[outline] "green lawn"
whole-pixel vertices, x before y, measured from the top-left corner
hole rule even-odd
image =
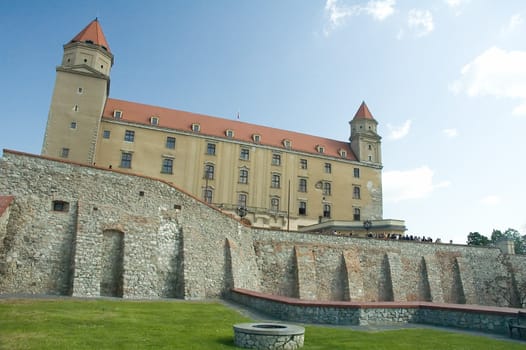
[[[218,303],[190,302],[146,302],[111,300],[75,300],[71,299],[49,300],[0,300],[0,349],[196,349],[234,349],[232,324],[250,321],[234,311]],[[371,333],[354,331],[342,328],[307,326],[304,349],[501,349],[509,350],[526,348],[526,344],[498,341],[486,338],[425,329],[409,329]]]

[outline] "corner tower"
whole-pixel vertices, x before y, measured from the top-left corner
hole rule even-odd
[[[365,102],[362,102],[353,119],[349,122],[351,127],[351,137],[350,135],[351,148],[359,161],[381,165],[381,138],[377,132],[377,128],[378,122],[375,120]]]
[[[42,155],[66,158],[73,161],[90,164],[94,162],[95,152],[100,122],[104,106],[109,93],[110,71],[113,64],[113,57],[99,22],[96,18],[90,23],[68,43],[64,45],[64,51],[62,62],[56,69],[56,79],[43,144]]]

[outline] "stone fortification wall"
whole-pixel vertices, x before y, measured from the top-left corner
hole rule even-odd
[[[446,244],[434,244],[406,241],[381,240],[300,233],[273,232],[264,230],[255,230],[254,247],[261,276],[261,292],[271,294],[311,300],[392,301],[425,301],[509,306],[506,302],[499,298],[501,291],[486,287],[493,283],[497,277],[509,282],[512,276],[521,281],[526,281],[523,272],[512,274],[507,258],[498,249]],[[525,256],[511,256],[515,270],[520,270],[519,266],[526,261]]]
[[[60,294],[64,295],[93,296],[105,295],[129,298],[160,298],[169,297],[196,299],[222,296],[232,288],[238,288],[306,300],[337,301],[424,301],[508,306],[509,302],[498,285],[508,286],[517,301],[520,286],[526,283],[525,256],[508,256],[493,248],[480,248],[456,245],[370,239],[247,228],[237,221],[167,183],[149,178],[121,173],[117,171],[68,163],[6,150],[0,162],[0,196],[14,196],[0,226],[0,293]]]
[[[166,183],[143,177],[122,174],[118,172],[56,161],[12,152],[5,152],[0,164],[0,194],[10,194],[15,196],[0,246],[0,293],[65,294],[84,296],[112,295],[133,298],[157,298],[161,297],[204,298],[220,296],[231,281],[225,279],[226,264],[231,262],[225,258],[229,239],[236,243],[236,265],[241,265],[240,259],[250,260],[251,235],[241,234],[238,222]],[[239,287],[258,289],[257,275],[244,273],[242,282],[238,276]],[[58,202],[60,211],[53,207]],[[246,268],[252,267],[248,261]]]

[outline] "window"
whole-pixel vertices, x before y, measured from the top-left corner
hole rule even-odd
[[[261,139],[261,136],[258,134],[253,134],[252,136],[253,140],[255,143],[259,143]]]
[[[240,169],[239,176],[239,183],[243,184],[247,184],[248,182],[248,170],[246,169]]]
[[[72,129],[76,129],[77,127],[77,123],[78,122],[74,121],[70,123],[70,128]]]
[[[276,165],[277,166],[281,165],[281,155],[279,154],[273,154],[272,157],[272,165]]]
[[[280,175],[278,174],[272,174],[271,181],[271,187],[274,188],[280,188]]]
[[[122,152],[121,157],[121,162],[120,167],[123,168],[131,168],[132,158],[132,153],[126,152]]]
[[[161,173],[168,174],[172,174],[173,172],[173,159],[169,158],[163,158],[162,162],[162,166]]]
[[[197,132],[196,133],[200,132],[200,125],[196,123],[193,123],[191,127],[193,132]]]
[[[73,111],[78,112],[79,110],[79,106],[78,105],[74,105],[73,110]]]
[[[247,194],[243,193],[239,193],[238,196],[238,206],[244,208],[248,207],[247,206]]]
[[[108,139],[110,138],[110,134],[111,134],[110,130],[104,130],[103,133],[103,137],[104,139]]]
[[[283,144],[285,148],[290,149],[291,149],[292,143],[290,140],[286,139],[284,141],[283,139]]]
[[[125,132],[124,141],[130,142],[134,142],[134,140],[135,132],[132,130],[126,130]]]
[[[368,150],[372,150],[372,146],[370,143],[368,146]]]
[[[176,140],[176,139],[177,138],[168,136],[166,139],[166,148],[170,149],[174,149],[175,148]]]
[[[316,148],[319,154],[320,153],[324,153],[325,151],[325,147],[321,145],[317,145]]]
[[[208,180],[213,180],[214,178],[214,174],[215,168],[213,164],[207,164],[206,163],[205,168],[204,178]]]
[[[300,169],[305,169],[309,168],[307,166],[308,162],[307,164],[307,159],[300,159]]]
[[[249,149],[243,148],[242,148],[240,152],[240,159],[243,160],[249,160]]]
[[[339,153],[341,157],[342,158],[346,158],[347,156],[347,152],[344,150],[340,149],[339,152]]]
[[[360,197],[360,187],[356,186],[353,186],[353,199],[360,199],[361,195]]]
[[[203,197],[205,202],[210,204],[211,202],[212,204],[213,192],[211,188],[206,187],[203,192]]]
[[[299,204],[299,210],[298,214],[301,215],[307,215],[307,203],[304,201],[300,201]]]
[[[360,221],[360,209],[358,208],[354,208],[353,216],[353,220],[356,221]]]
[[[81,87],[80,87],[77,89],[77,93],[80,94],[84,93],[83,92],[83,88]]]
[[[370,154],[368,157],[368,161],[372,161],[372,157]]]
[[[68,158],[69,154],[69,148],[62,148],[61,153],[61,157],[64,158]]]
[[[233,130],[227,129],[225,133],[228,138],[233,138],[234,134]]]
[[[113,113],[113,118],[119,120],[122,118],[122,111],[118,110],[114,110]]]
[[[212,143],[208,143],[207,146],[207,154],[210,155],[215,155],[216,151],[216,145]]]
[[[150,118],[150,124],[153,125],[159,125],[159,117],[155,116],[154,116]]]
[[[332,171],[332,167],[330,163],[325,163],[324,168],[325,173],[331,173]]]
[[[298,191],[301,192],[307,192],[307,179],[302,179],[304,178],[300,179],[299,180],[299,184]]]
[[[358,168],[354,168],[353,173],[355,178],[360,178],[360,169]]]
[[[327,182],[323,182],[323,195],[331,195],[331,183]]]
[[[64,201],[58,200],[54,200],[52,203],[53,207],[53,211],[66,212],[70,211],[69,210],[69,203]]]
[[[279,211],[279,198],[273,197],[275,198],[271,198],[271,211],[275,211],[275,212]]]
[[[331,206],[328,204],[324,204],[323,207],[323,217],[326,218],[330,218],[331,216]]]

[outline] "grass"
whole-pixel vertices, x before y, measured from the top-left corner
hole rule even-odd
[[[250,321],[236,312],[218,303],[190,302],[140,301],[54,299],[52,300],[5,299],[0,301],[0,349],[195,349],[234,349],[232,324]],[[317,326],[306,326],[305,345],[303,349],[447,349],[481,350],[486,349],[525,349],[525,344],[503,341],[451,332],[446,332],[427,329],[407,329],[377,332],[359,332],[344,328],[336,328]]]

